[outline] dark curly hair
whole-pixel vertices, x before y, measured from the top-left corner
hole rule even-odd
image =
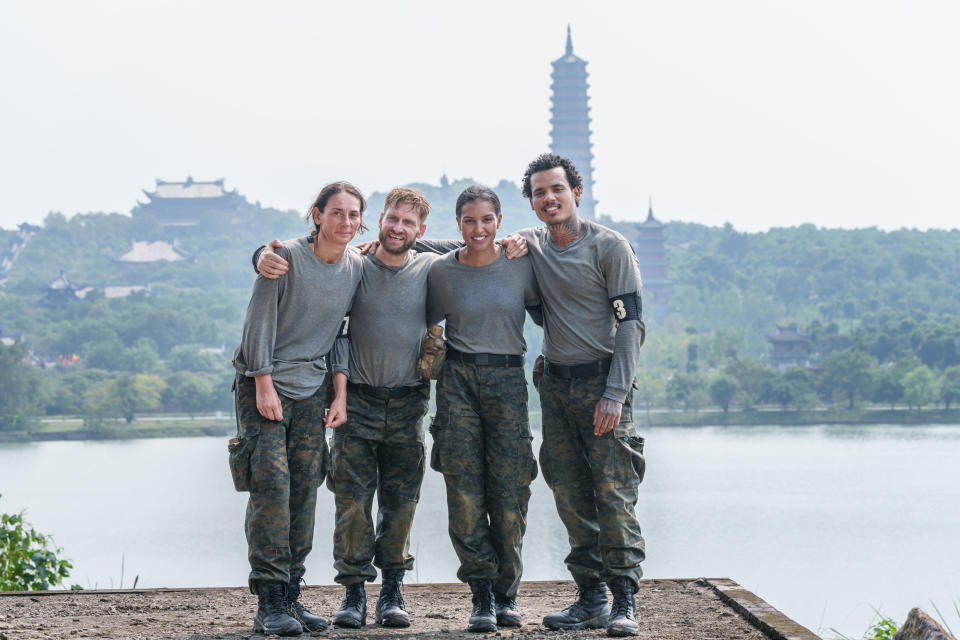
[[[551,153],[543,153],[530,162],[523,176],[522,189],[523,196],[528,199],[532,197],[531,178],[533,174],[543,171],[547,171],[560,166],[564,169],[568,183],[571,189],[582,187],[582,179],[572,162],[567,158]]]

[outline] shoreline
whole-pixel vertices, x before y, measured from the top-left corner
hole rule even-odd
[[[850,410],[763,410],[737,411],[726,414],[716,410],[701,411],[639,410],[634,411],[634,420],[639,428],[678,427],[779,426],[788,427],[826,425],[846,426],[863,425],[960,425],[960,409],[932,409],[924,410],[867,408]],[[89,441],[164,438],[224,436],[233,434],[236,428],[232,418],[226,424],[206,422],[194,425],[159,426],[148,417],[144,417],[143,423],[153,422],[154,426],[130,427],[125,423],[118,423],[118,427],[95,430],[78,428],[52,429],[49,421],[40,429],[16,431],[0,431],[0,444],[57,441]],[[531,412],[531,426],[537,431],[540,427],[540,412]]]

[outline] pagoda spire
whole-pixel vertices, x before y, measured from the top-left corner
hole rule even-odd
[[[552,67],[551,152],[571,160],[582,178],[582,192],[578,209],[581,216],[592,220],[596,214],[596,201],[593,194],[593,176],[589,104],[587,62],[573,54],[571,27],[568,23],[564,55],[551,63]]]
[[[649,196],[648,216],[647,220],[653,220],[654,218],[652,208],[652,196]]]

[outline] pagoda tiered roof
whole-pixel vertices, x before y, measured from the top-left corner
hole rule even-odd
[[[590,119],[586,62],[574,54],[570,27],[568,25],[566,43],[564,55],[551,63],[553,67],[551,88],[552,92],[551,129],[551,152],[569,158],[575,165],[583,181],[583,186],[579,206],[580,215],[591,219],[595,218],[596,201],[593,195],[592,161]]]
[[[154,191],[142,190],[148,199],[147,203],[138,203],[142,211],[153,214],[162,226],[192,226],[197,224],[204,214],[212,212],[234,212],[243,200],[236,190],[225,190],[223,178],[212,181],[196,181],[190,176],[183,182],[174,182],[157,179]]]

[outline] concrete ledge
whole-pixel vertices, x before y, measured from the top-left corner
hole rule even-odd
[[[732,580],[725,578],[700,578],[700,582],[710,587],[720,598],[724,602],[766,635],[773,640],[819,640],[819,637]]]
[[[256,600],[245,587],[225,588],[168,588],[124,590],[21,592],[0,593],[0,640],[46,640],[56,638],[189,638],[193,640],[237,640],[264,637],[251,631]],[[666,640],[741,640],[788,639],[809,640],[817,637],[732,580],[723,578],[642,580],[637,596],[639,638]],[[312,635],[330,639],[373,638],[427,638],[474,640],[480,635],[463,631],[471,609],[471,594],[465,584],[405,584],[404,594],[413,625],[407,629],[388,629],[373,625],[373,609],[380,586],[368,584],[368,625],[359,630],[331,629]],[[570,581],[523,582],[517,603],[525,619],[522,628],[497,630],[496,637],[537,638],[606,638],[604,630],[552,632],[541,625],[543,615],[567,607],[576,597],[576,586]],[[339,606],[344,590],[338,586],[304,587],[302,601],[313,611],[329,619]]]

